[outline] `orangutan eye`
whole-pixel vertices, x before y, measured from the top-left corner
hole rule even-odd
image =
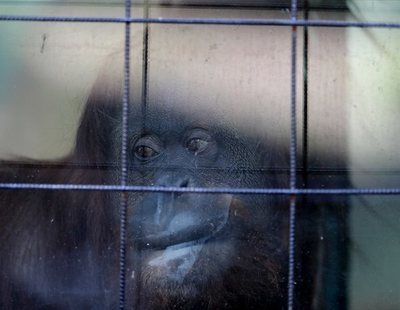
[[[205,150],[206,150],[209,144],[209,141],[207,141],[201,138],[192,138],[187,142],[186,147],[189,151],[195,154],[197,154],[201,153]]]
[[[145,160],[155,156],[159,154],[153,149],[151,147],[140,145],[135,148],[135,155],[138,159]]]
[[[161,150],[161,146],[159,141],[155,137],[149,136],[144,136],[136,141],[135,146],[134,144],[133,152],[136,158],[142,161],[144,161],[152,159],[156,157],[160,154]]]

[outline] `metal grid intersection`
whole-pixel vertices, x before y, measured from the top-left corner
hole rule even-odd
[[[122,103],[122,120],[121,181],[120,185],[74,184],[15,183],[0,183],[0,189],[27,190],[25,189],[48,190],[114,191],[121,193],[120,214],[119,303],[119,309],[125,309],[126,269],[125,262],[126,256],[127,194],[132,191],[141,192],[170,192],[203,193],[219,194],[224,193],[236,194],[277,195],[290,195],[288,274],[288,294],[287,309],[292,310],[294,306],[295,274],[295,260],[296,196],[303,195],[400,195],[400,188],[375,188],[301,189],[296,187],[296,166],[297,144],[296,119],[296,82],[297,26],[312,27],[348,27],[371,28],[400,28],[400,23],[390,22],[371,22],[307,19],[297,19],[297,0],[291,0],[290,19],[209,18],[149,18],[147,13],[144,18],[131,18],[131,0],[125,0],[125,16],[117,18],[97,17],[36,16],[24,15],[0,15],[0,21],[54,22],[103,23],[125,23],[124,64],[124,87]],[[291,71],[290,134],[290,165],[289,188],[193,188],[146,186],[127,185],[128,165],[127,159],[128,129],[128,119],[130,95],[130,27],[132,23],[145,24],[145,36],[147,36],[147,24],[186,24],[209,25],[242,25],[265,26],[291,26]],[[147,77],[142,94],[147,94]],[[145,49],[143,62],[147,62],[147,49]]]

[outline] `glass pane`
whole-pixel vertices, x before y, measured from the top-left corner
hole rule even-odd
[[[67,309],[112,308],[118,301],[118,244],[119,234],[117,209],[106,203],[114,202],[114,206],[118,205],[118,194],[111,195],[99,192],[43,191],[11,191],[1,190],[0,220],[1,228],[0,247],[1,283],[0,304],[3,309]]]
[[[124,5],[123,1],[61,1],[51,0],[47,1],[39,0],[11,0],[13,1],[2,0],[0,3],[0,12],[3,14],[22,15],[43,16],[48,16],[52,17],[63,16],[72,17],[76,16],[83,17],[119,17],[124,16]]]
[[[366,0],[368,1],[360,0],[346,0],[351,14],[347,19],[351,20],[371,22],[400,22],[400,4],[398,1],[386,0]]]
[[[106,168],[116,163],[101,162],[97,153],[88,151],[91,141],[97,141],[95,132],[89,141],[84,141],[83,135],[77,140],[77,132],[85,132],[85,124],[79,129],[80,121],[93,85],[96,84],[110,59],[116,59],[112,69],[117,76],[123,76],[123,55],[121,48],[124,38],[124,26],[119,24],[49,23],[5,23],[1,23],[2,35],[7,43],[0,53],[0,60],[4,65],[0,75],[2,94],[0,106],[0,157],[9,160],[2,166],[10,168],[11,172],[7,173],[8,181],[21,181],[31,183],[64,183],[85,182],[81,179],[55,177],[60,174],[87,173],[92,174],[94,166]],[[132,45],[138,45],[143,40],[137,35],[143,32],[142,25],[133,25],[132,30]],[[142,67],[141,54],[132,53],[132,66],[140,76]],[[86,143],[85,152],[76,153],[75,149]],[[141,80],[136,78],[133,88],[140,88]],[[117,109],[121,107],[121,100],[113,103]],[[101,183],[95,177],[87,183]],[[119,88],[123,85],[119,77]]]
[[[16,22],[2,21],[0,25],[2,47],[0,54],[0,182],[67,184],[93,184],[98,190],[9,189],[0,192],[0,308],[36,309],[49,308],[116,308],[120,299],[119,274],[121,253],[125,254],[125,307],[141,309],[177,308],[198,309],[206,308],[279,309],[288,307],[289,269],[294,271],[294,308],[321,309],[357,309],[398,308],[396,203],[398,197],[331,195],[275,195],[277,191],[289,188],[289,169],[292,27],[207,25],[135,24],[130,25],[130,83],[126,133],[122,128],[122,104],[125,98],[124,81],[127,71],[124,67],[124,24]],[[399,89],[399,33],[396,29],[297,27],[296,105],[297,109],[297,186],[302,189],[393,188],[399,184]],[[185,17],[280,19],[290,17],[289,1],[150,1],[149,17]],[[394,1],[315,1],[299,2],[299,18],[330,20],[397,21],[399,13]],[[46,1],[1,1],[0,7],[5,13],[59,16],[124,16],[123,1],[89,1],[84,2]],[[136,18],[146,15],[142,1],[132,1],[132,13]],[[133,190],[126,193],[108,190],[125,183]],[[252,188],[276,191],[271,194],[244,193]],[[296,201],[296,216],[291,218],[289,205]],[[120,235],[125,236],[126,249],[120,250]],[[126,135],[126,153],[121,140]],[[123,157],[128,170],[121,169]]]
[[[398,207],[400,201],[398,197],[356,197],[352,199],[351,226],[351,238],[352,242],[351,251],[352,254],[350,263],[351,269],[349,288],[349,304],[351,309],[397,309],[400,305],[400,291],[399,280],[400,272],[398,263],[400,259],[399,245],[400,241],[399,227],[400,215]],[[394,186],[400,182],[400,178],[398,175],[396,181],[391,183]]]
[[[355,28],[330,29],[314,27],[307,30],[308,61],[307,126],[308,157],[307,166],[311,174],[306,174],[307,185],[318,188],[344,187],[365,188],[398,188],[400,183],[399,173],[400,163],[398,138],[400,110],[398,105],[399,91],[397,80],[400,73],[399,64],[400,59],[398,54],[400,34],[396,29]],[[398,232],[394,224],[398,218],[396,207],[398,203],[397,197],[375,196],[348,197],[349,256],[347,292],[348,304],[351,309],[395,309],[399,307],[397,282],[398,240]],[[350,20],[356,18],[362,21],[378,21],[397,22],[399,17],[398,1],[350,1],[350,12],[309,12],[309,19],[323,19]]]
[[[149,6],[149,17],[160,18],[160,17],[165,18],[231,18],[264,19],[285,19],[290,18],[289,6],[284,6],[279,10],[255,9],[252,7],[244,7],[246,8],[235,7],[231,8],[230,6],[222,8],[214,8],[211,6],[199,6],[195,9],[185,6],[175,6],[156,5],[152,6]]]
[[[143,125],[136,119],[131,121],[132,130],[138,131],[144,125],[144,132],[153,133],[161,140],[167,152],[166,142],[177,138],[183,148],[188,149],[182,154],[175,154],[175,159],[170,164],[188,168],[193,164],[198,168],[221,169],[237,175],[235,183],[225,184],[230,186],[251,187],[261,187],[261,184],[246,183],[254,173],[281,174],[285,180],[284,169],[288,168],[287,146],[289,141],[289,94],[287,86],[290,80],[289,60],[290,34],[288,29],[276,27],[267,28],[249,27],[244,28],[212,26],[152,25],[149,31],[147,114],[148,119]],[[210,149],[205,149],[205,155],[214,156],[217,160],[208,162],[200,156],[202,149],[193,148],[191,158],[189,142],[198,135],[208,135]],[[286,63],[277,63],[275,60],[278,56],[286,59]],[[140,115],[141,110],[133,108],[131,112]],[[196,128],[205,130],[197,133]],[[179,131],[182,137],[175,137]],[[273,187],[281,187],[275,182]],[[245,169],[251,174],[245,175]],[[284,145],[280,150],[279,145]]]

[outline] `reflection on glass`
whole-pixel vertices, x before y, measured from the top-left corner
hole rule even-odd
[[[0,54],[0,62],[6,64],[0,75],[0,158],[0,182],[94,184],[101,185],[156,186],[157,192],[130,192],[126,194],[105,191],[1,190],[0,199],[0,308],[32,309],[45,307],[60,309],[115,308],[119,301],[120,233],[125,232],[125,308],[150,309],[233,309],[281,309],[287,307],[288,268],[294,267],[294,307],[311,309],[342,308],[398,308],[396,232],[396,199],[379,197],[351,197],[343,195],[299,196],[188,192],[197,188],[279,189],[288,187],[290,104],[291,27],[278,27],[150,24],[131,24],[130,91],[127,131],[122,128],[122,103],[124,99],[124,24],[2,23],[5,47]],[[298,27],[297,65],[298,188],[396,187],[399,183],[398,98],[398,32],[388,29]],[[200,1],[171,1],[168,5],[150,6],[149,17],[210,17],[285,18],[289,16],[287,0],[276,10],[277,1],[271,1],[268,8],[260,8],[260,1],[251,1],[245,9],[234,8],[225,1],[197,7]],[[299,18],[346,20],[356,16],[363,20],[392,19],[392,15],[371,14],[370,5],[356,1],[310,2],[300,1]],[[50,2],[31,5],[44,13],[68,15],[88,14],[118,16],[124,13],[121,1],[102,3],[90,1],[71,4]],[[296,199],[296,219],[289,223],[289,199]],[[121,199],[127,206],[125,230],[121,232]],[[133,16],[143,16],[143,6],[133,3]],[[294,260],[289,262],[289,240],[295,244]],[[296,236],[289,236],[289,226],[294,223]],[[127,137],[124,157],[121,143],[123,136]],[[14,8],[20,10],[25,2],[18,2]],[[168,191],[169,187],[177,187],[179,192]],[[122,173],[122,162],[126,163],[127,170]]]

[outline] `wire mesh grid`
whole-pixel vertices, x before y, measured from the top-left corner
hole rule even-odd
[[[287,309],[293,309],[295,284],[296,200],[297,195],[400,195],[400,188],[327,188],[321,189],[297,188],[296,183],[297,168],[296,164],[297,150],[296,89],[297,27],[344,27],[373,28],[400,28],[400,23],[392,22],[372,22],[308,19],[307,14],[304,19],[297,19],[298,0],[291,0],[290,9],[290,19],[265,19],[231,18],[154,18],[148,17],[148,5],[145,5],[145,14],[144,18],[131,17],[132,0],[124,0],[125,17],[84,17],[13,15],[0,15],[0,21],[16,22],[20,21],[33,22],[100,23],[120,23],[125,24],[124,55],[124,71],[122,107],[121,170],[121,184],[110,185],[88,184],[61,184],[39,183],[0,183],[0,189],[27,190],[27,189],[46,190],[112,191],[121,193],[120,212],[119,279],[119,309],[125,309],[126,267],[125,268],[126,250],[127,208],[128,192],[157,192],[231,194],[275,195],[290,195],[288,268],[287,295]],[[291,26],[291,70],[290,75],[291,79],[290,110],[290,155],[289,188],[220,188],[139,186],[127,184],[128,172],[127,150],[128,146],[128,119],[130,95],[130,26],[135,23],[145,24],[144,40],[143,44],[147,44],[148,24],[181,24],[204,25],[242,25],[265,26]],[[143,77],[144,85],[142,89],[142,98],[146,101],[147,83],[146,70],[147,48],[144,48]],[[303,61],[307,61],[306,55]]]

